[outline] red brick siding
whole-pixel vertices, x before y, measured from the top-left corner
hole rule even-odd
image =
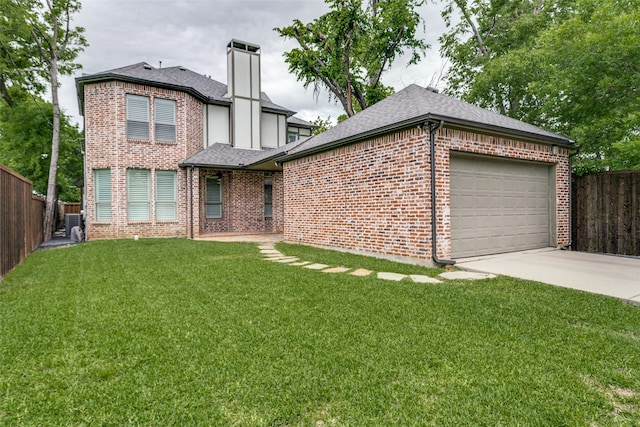
[[[286,241],[428,261],[431,256],[431,238],[429,152],[429,137],[417,128],[396,133],[285,163],[284,170],[285,197],[284,206],[285,221],[284,236]],[[562,149],[559,155],[552,155],[550,146],[501,138],[449,129],[441,129],[436,138],[438,242],[439,258],[450,258],[449,154],[451,150],[552,163],[556,163],[557,245],[568,244],[569,204],[568,186],[569,174],[568,151]]]
[[[142,237],[187,236],[187,172],[178,168],[178,163],[202,148],[202,104],[194,98],[182,92],[120,82],[107,82],[85,85],[85,161],[87,238],[92,239],[130,237],[137,234]],[[151,219],[144,222],[129,222],[127,218],[127,171],[130,167],[151,170]],[[155,170],[176,170],[178,183],[177,221],[155,221]],[[150,141],[134,141],[126,139],[126,94],[136,94],[150,97]],[[153,137],[153,101],[156,97],[176,100],[176,143],[154,142]],[[95,222],[94,169],[111,169],[112,219],[108,224]]]
[[[204,170],[200,172],[199,197],[202,201],[198,217],[199,221],[199,231],[202,235],[212,233],[222,232],[245,233],[283,233],[283,198],[282,173],[278,172],[269,174],[263,172],[243,171],[229,171],[221,172],[213,170]],[[207,176],[212,176],[220,173],[222,174],[223,198],[222,218],[217,219],[205,217],[205,180]],[[273,218],[264,218],[264,180],[268,177],[273,179]]]

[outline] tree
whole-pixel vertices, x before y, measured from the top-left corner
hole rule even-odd
[[[422,22],[416,10],[424,0],[370,0],[365,7],[361,0],[325,0],[330,6],[331,11],[307,24],[295,19],[291,26],[275,29],[282,37],[296,40],[299,46],[284,54],[290,69],[306,87],[313,84],[317,96],[321,87],[325,87],[336,100],[340,102],[345,112],[349,117],[386,97],[393,90],[381,83],[381,78],[398,56],[409,53],[409,64],[416,64],[429,46],[415,36]]]
[[[450,29],[441,39],[442,53],[452,64],[447,75],[448,93],[478,105],[564,134],[576,140],[581,153],[575,156],[574,170],[578,172],[608,168],[615,169],[631,167],[640,133],[638,111],[640,37],[639,0],[447,0],[443,15]],[[457,25],[452,24],[455,13],[461,17]]]
[[[312,135],[317,135],[326,131],[332,127],[332,123],[330,115],[327,119],[322,119],[319,115],[317,118],[311,121],[312,124],[316,126],[317,127],[313,130]]]
[[[9,93],[13,102],[12,108],[5,104],[0,104],[0,163],[7,165],[32,181],[34,190],[40,194],[46,194],[51,151],[51,146],[53,111],[52,105],[39,98],[16,88],[10,88]],[[83,175],[82,140],[82,133],[62,114],[61,122],[60,157],[58,167],[58,177],[57,184],[59,199],[67,201],[79,201],[80,196],[79,189],[75,187],[75,182],[81,179]]]
[[[19,46],[23,51],[28,53],[30,59],[27,63],[34,66],[24,70],[15,70],[15,74],[33,73],[35,79],[39,78],[47,82],[50,88],[53,112],[53,121],[49,169],[44,222],[44,237],[46,241],[52,236],[56,197],[58,164],[60,145],[61,113],[58,96],[59,74],[69,74],[81,67],[73,62],[79,53],[87,43],[83,36],[84,28],[71,26],[71,16],[81,8],[79,0],[3,0],[13,12],[10,16],[10,20],[22,19],[28,29],[25,33],[21,26],[20,35],[9,42],[10,46]],[[17,23],[11,21],[12,26],[18,27]]]
[[[0,0],[0,46],[0,96],[8,106],[13,106],[13,100],[10,94],[10,87],[19,87],[38,95],[44,91],[44,86],[37,73],[32,72],[39,67],[38,57],[35,51],[35,46],[32,40],[30,28],[27,24],[26,16],[31,13],[29,5],[15,0]]]

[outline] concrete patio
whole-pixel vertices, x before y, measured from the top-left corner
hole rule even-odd
[[[627,257],[552,249],[545,249],[457,260],[456,267],[467,270],[510,276],[593,293],[612,296],[633,304],[640,305],[640,257]]]

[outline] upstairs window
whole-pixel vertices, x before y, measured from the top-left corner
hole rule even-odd
[[[273,186],[271,177],[264,180],[264,201],[265,213],[264,211],[265,218],[273,218],[272,190]]]
[[[156,171],[156,220],[166,221],[177,220],[177,215],[176,210],[177,200],[176,177],[177,175],[176,171]]]
[[[98,222],[110,222],[112,217],[111,202],[111,173],[110,169],[98,169],[94,171],[95,195],[95,220]]]
[[[148,221],[150,218],[150,170],[134,169],[128,169],[127,174],[128,215],[128,221]]]
[[[154,106],[155,140],[162,142],[176,142],[176,101],[174,100],[156,98],[154,101]]]
[[[289,143],[297,141],[299,138],[298,132],[296,131],[290,131],[292,130],[288,131],[288,141]]]
[[[206,218],[222,218],[222,182],[220,178],[216,177],[206,177],[205,214]]]
[[[127,139],[149,140],[149,97],[127,94],[126,97]]]

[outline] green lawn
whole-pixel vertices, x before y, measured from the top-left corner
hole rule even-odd
[[[640,309],[612,299],[504,277],[474,282],[451,281],[438,285],[382,281],[375,278],[324,273],[262,260],[255,244],[153,239],[136,241],[97,241],[62,249],[36,252],[0,283],[0,425],[64,426],[129,425],[154,426],[309,426],[468,425],[597,426],[640,425]],[[303,253],[312,260],[337,259],[350,268],[364,266],[374,270],[424,273],[425,269],[310,249],[281,244],[279,248],[288,254]]]

